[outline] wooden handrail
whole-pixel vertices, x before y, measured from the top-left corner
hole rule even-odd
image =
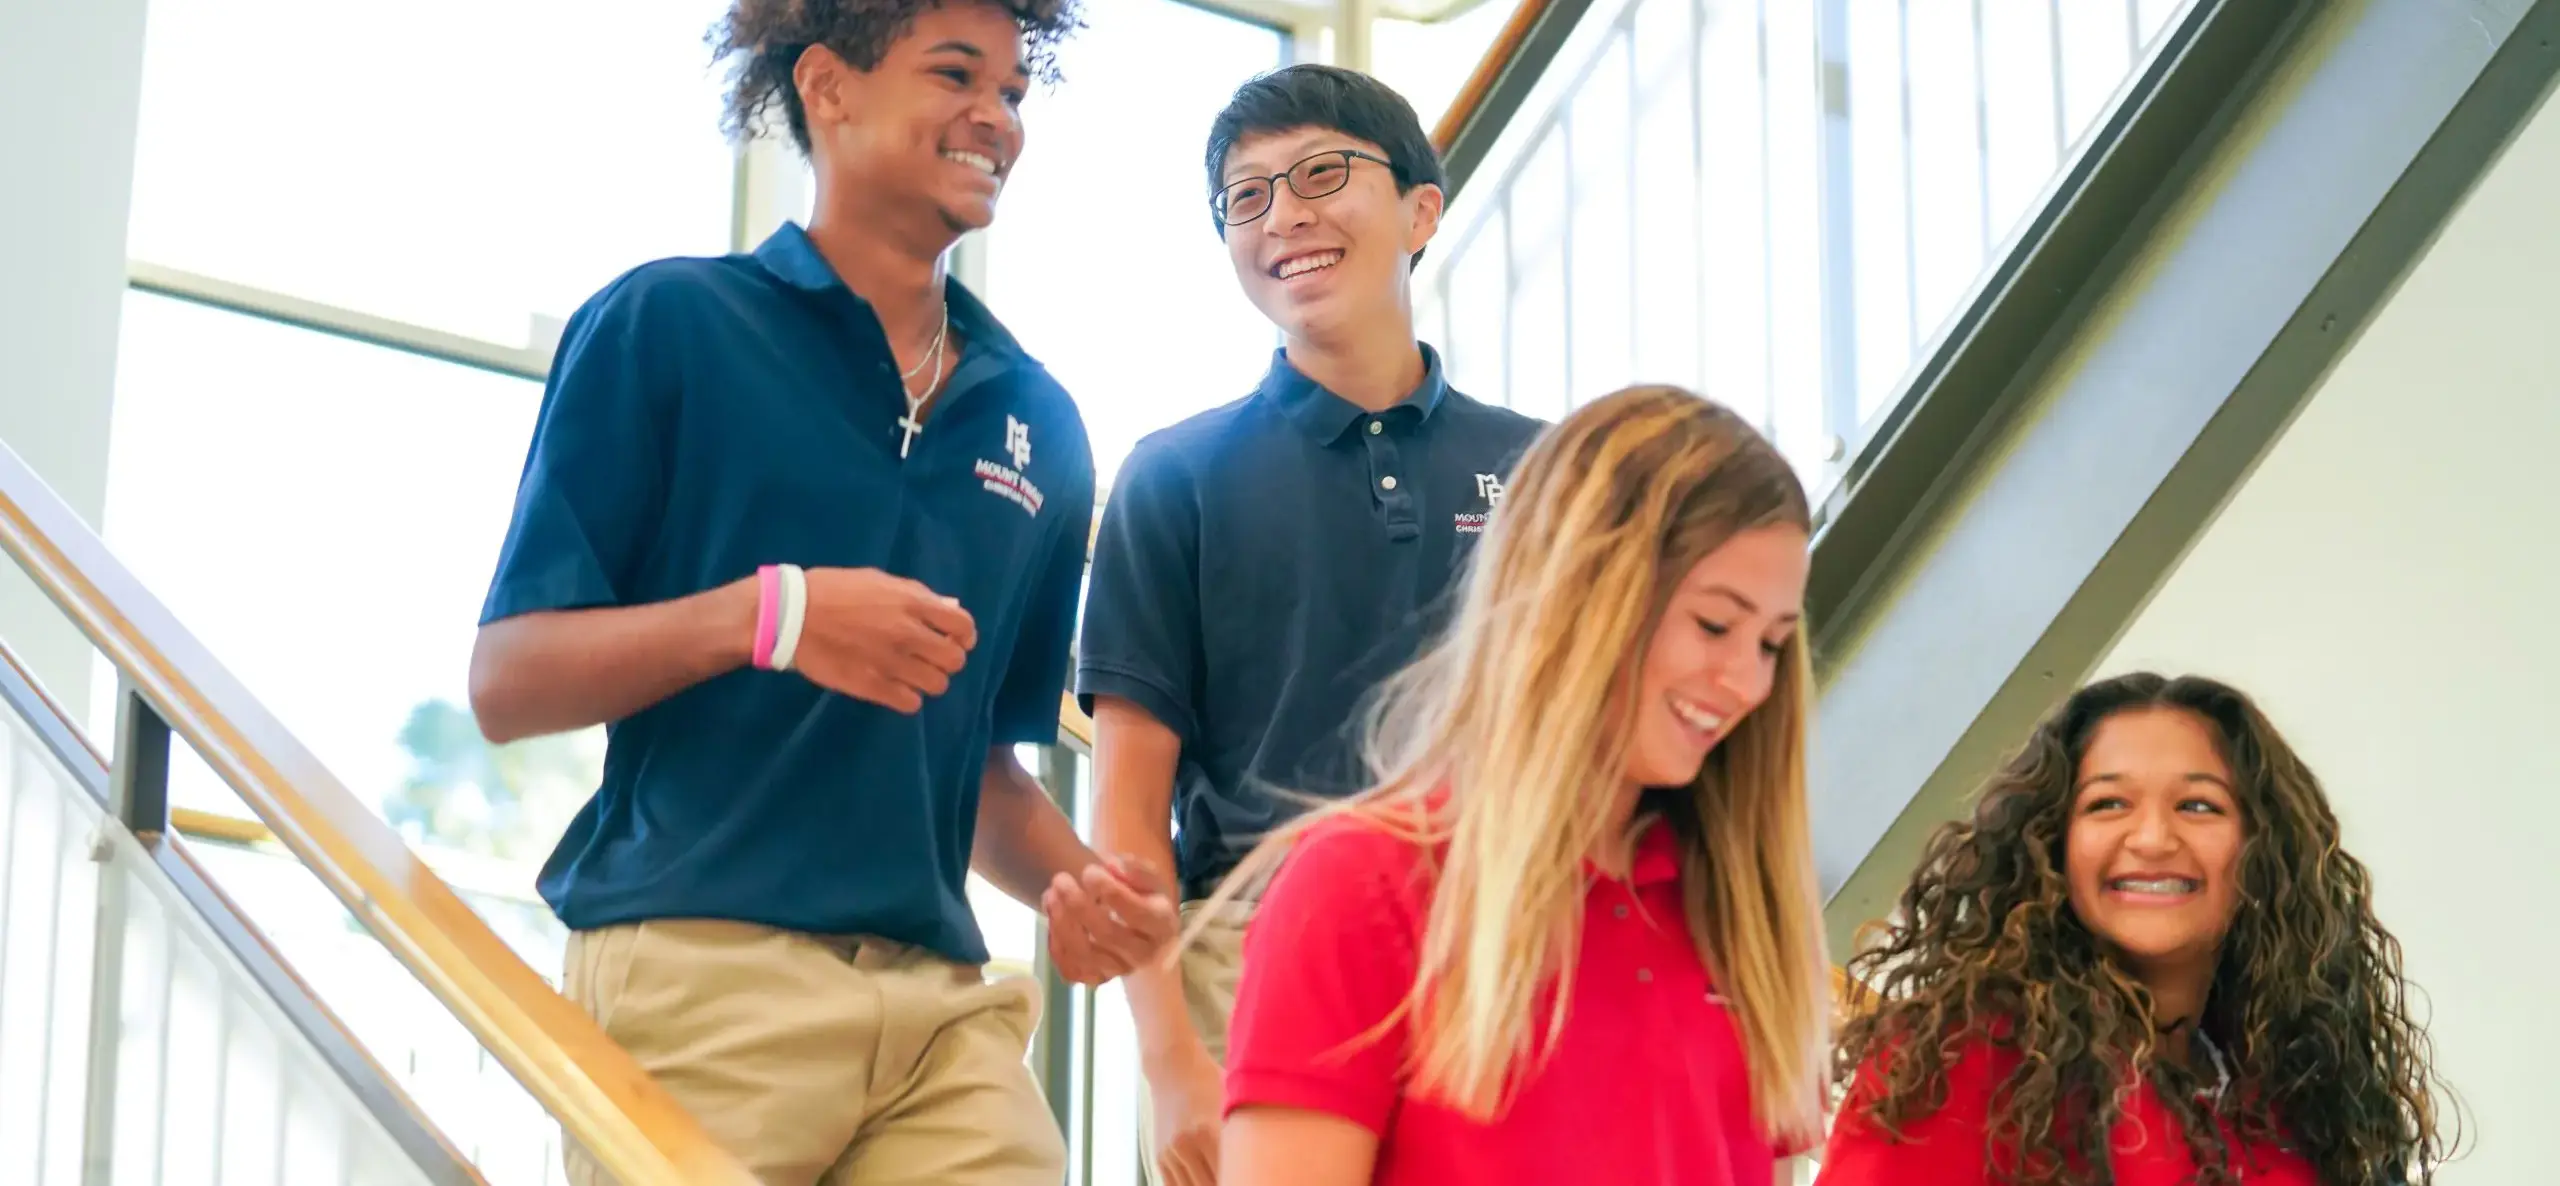
[[[1502,75],[1509,70],[1534,28],[1550,6],[1553,0],[1521,0],[1433,129],[1432,142],[1443,155],[1449,152],[1462,132],[1474,120]]]
[[[13,450],[0,442],[0,544],[122,675],[273,832],[611,1175],[630,1186],[753,1186],[754,1178],[585,1013],[552,990],[383,821],[350,793],[121,565],[101,541]]]

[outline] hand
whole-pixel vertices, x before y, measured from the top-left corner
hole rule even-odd
[[[807,596],[802,633],[791,666],[817,685],[908,715],[920,711],[924,698],[948,691],[950,677],[960,671],[976,638],[973,618],[955,602],[920,583],[870,568],[810,568],[805,571]]]
[[[1048,924],[1050,957],[1061,976],[1072,983],[1098,985],[1168,955],[1180,932],[1180,916],[1167,881],[1145,864],[1114,859],[1088,866],[1080,876],[1060,873],[1043,895],[1042,905]]]
[[[1149,1068],[1148,1083],[1152,1106],[1152,1147],[1149,1151],[1162,1186],[1215,1186],[1218,1164],[1218,1138],[1223,1109],[1223,1074],[1215,1062],[1196,1041],[1167,1068]]]

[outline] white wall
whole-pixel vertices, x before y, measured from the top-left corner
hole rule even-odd
[[[2101,675],[2141,668],[2214,674],[2250,691],[2323,779],[2342,818],[2347,847],[2373,867],[2379,913],[2405,944],[2408,971],[2431,998],[2439,1064],[2465,1098],[2476,1126],[2474,1152],[2442,1177],[2446,1186],[2538,1186],[2552,1181],[2551,1118],[2559,1112],[2560,962],[2539,924],[2560,894],[2560,477],[2560,130],[2560,105],[2547,106],[2498,162],[2401,288],[2101,665]]]
[[[94,527],[103,513],[111,407],[140,95],[145,0],[31,0],[0,4],[0,262],[0,421],[0,440],[24,459]],[[66,705],[86,704],[92,654],[85,641],[12,564],[0,560],[0,635]]]

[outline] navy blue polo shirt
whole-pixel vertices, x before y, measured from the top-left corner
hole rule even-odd
[[[574,819],[537,880],[541,894],[572,929],[671,917],[734,919],[804,932],[884,936],[974,964],[987,956],[965,893],[981,774],[991,746],[1054,742],[1095,489],[1087,432],[1069,396],[957,282],[947,285],[953,333],[966,347],[946,390],[903,461],[899,370],[872,309],[844,285],[797,225],[784,225],[753,255],[659,261],[629,272],[571,318],[546,393],[482,623],[534,611],[652,603],[722,586],[769,563],[880,568],[956,598],[975,619],[979,641],[949,688],[911,717],[819,688],[798,674],[737,669],[610,725],[602,785]]]
[[[1517,459],[1543,423],[1450,390],[1435,352],[1425,345],[1426,378],[1406,400],[1372,415],[1300,374],[1280,352],[1256,393],[1146,437],[1119,471],[1096,543],[1078,664],[1078,692],[1089,712],[1096,695],[1129,699],[1172,729],[1182,740],[1174,803],[1177,859],[1186,898],[1206,896],[1258,838],[1299,811],[1287,795],[1340,796],[1367,784],[1356,725],[1373,688],[1412,660],[1445,619],[1448,597]]]

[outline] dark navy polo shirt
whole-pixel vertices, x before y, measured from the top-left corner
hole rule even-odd
[[[1186,897],[1204,897],[1258,838],[1299,811],[1289,795],[1338,796],[1366,785],[1356,725],[1375,685],[1409,663],[1445,618],[1447,598],[1514,464],[1543,423],[1450,390],[1436,354],[1425,346],[1425,381],[1407,400],[1374,415],[1316,385],[1279,355],[1255,394],[1146,437],[1119,471],[1096,543],[1078,664],[1078,691],[1088,711],[1102,694],[1130,700],[1173,729],[1182,745],[1174,799],[1177,857]]]
[[[1095,489],[1087,432],[1069,396],[957,282],[947,285],[954,335],[967,344],[947,389],[902,462],[899,370],[872,309],[844,285],[797,225],[785,225],[752,255],[658,261],[624,275],[572,316],[550,377],[510,527],[482,616],[666,601],[732,582],[769,563],[874,568],[913,579],[959,602],[975,619],[979,641],[948,690],[912,717],[820,689],[798,674],[737,669],[611,725],[603,778],[540,874],[538,890],[572,929],[675,916],[739,920],[805,932],[883,936],[974,964],[987,956],[965,893],[981,774],[991,746],[1054,741]]]

